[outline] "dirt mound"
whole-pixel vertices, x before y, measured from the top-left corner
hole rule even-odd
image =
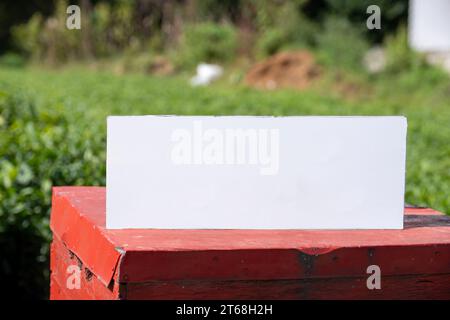
[[[311,53],[304,51],[299,51],[295,52],[285,52],[274,55],[266,60],[256,64],[250,69],[245,78],[245,83],[255,88],[270,90],[280,88],[288,88],[303,89],[309,86],[314,79],[318,78],[320,71],[319,67],[315,63],[314,58]]]

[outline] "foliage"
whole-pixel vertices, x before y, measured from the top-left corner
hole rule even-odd
[[[274,28],[272,29],[268,29],[259,39],[257,44],[258,54],[263,57],[269,56],[274,54],[281,50],[282,47],[286,44],[288,36],[284,31],[278,28]]]
[[[331,0],[325,0],[326,5],[325,8],[321,8],[324,17],[327,18],[327,14],[330,15],[338,16],[350,22],[353,27],[357,28],[361,28],[362,35],[372,43],[380,43],[388,35],[396,30],[401,23],[405,23],[408,15],[408,0],[398,0],[394,1],[388,0],[343,0],[339,1]],[[370,30],[366,28],[366,19],[370,16],[366,12],[369,5],[376,5],[380,7],[381,13],[381,29],[377,30]]]
[[[16,53],[10,52],[0,56],[0,66],[8,67],[13,68],[21,68],[25,66],[26,65],[26,61],[23,56],[20,55]]]
[[[11,36],[12,27],[23,23],[29,20],[33,15],[38,14],[42,16],[46,16],[52,12],[54,8],[54,1],[30,0],[2,0],[0,3],[0,54],[17,49],[14,45]]]
[[[363,37],[360,29],[354,27],[346,20],[342,18],[333,16],[326,19],[323,29],[317,36],[317,48],[321,62],[328,66],[331,66],[338,69],[346,69],[361,70],[363,57],[368,47],[368,43]]]
[[[386,45],[387,63],[386,68],[387,72],[393,73],[397,73],[409,70],[415,70],[427,67],[425,60],[420,54],[414,51],[409,47],[408,42],[408,38],[407,31],[405,26],[401,26],[398,31],[394,34],[390,35],[386,40]]]
[[[28,57],[38,61],[44,61],[50,64],[61,64],[72,60],[87,59],[94,57],[110,56],[123,51],[138,42],[132,23],[134,11],[133,3],[129,1],[118,1],[113,4],[100,2],[91,12],[81,12],[82,26],[81,30],[70,30],[66,28],[67,8],[68,4],[67,0],[57,0],[53,15],[45,19],[38,13],[32,16],[28,22],[13,27],[12,34],[15,45]]]
[[[104,183],[104,139],[85,125],[79,124],[74,119],[70,123],[63,111],[64,106],[57,103],[46,109],[37,108],[34,100],[7,86],[2,78],[0,89],[0,152],[2,156],[0,163],[0,246],[2,250],[2,262],[0,270],[0,276],[12,290],[6,292],[14,296],[33,298],[41,298],[46,296],[48,289],[48,245],[50,234],[48,217],[51,200],[51,186],[56,185],[96,185]]]
[[[56,1],[55,15],[47,19],[43,19],[41,15],[37,13],[26,23],[14,27],[12,32],[14,41],[17,47],[27,56],[35,60],[43,60],[50,64],[54,64],[67,61],[79,55],[82,49],[81,43],[82,35],[81,30],[69,30],[65,27],[67,14],[66,15],[67,1]]]
[[[40,34],[42,30],[43,21],[43,17],[38,12],[31,17],[27,23],[15,26],[12,29],[12,33],[15,45],[25,56],[29,57],[33,55],[38,58],[41,54]]]
[[[303,15],[298,9],[299,4],[295,2],[290,2],[285,4],[275,11],[275,13],[270,16],[270,22],[268,19],[264,19],[260,26],[260,34],[256,43],[257,54],[261,56],[268,56],[284,49],[293,48],[302,48],[315,46],[315,36],[317,33],[318,29],[317,25],[312,22]]]
[[[253,53],[258,58],[267,56],[282,50],[294,48],[310,48],[318,51],[323,63],[341,68],[357,68],[368,43],[379,42],[395,30],[399,23],[406,20],[407,0],[393,2],[386,0],[366,1],[346,0],[338,4],[334,1],[286,0],[215,1],[209,0],[183,3],[175,1],[164,2],[119,0],[111,2],[105,1],[95,1],[92,5],[82,8],[82,30],[66,30],[65,25],[67,0],[56,0],[53,15],[44,15],[37,11],[27,22],[12,27],[12,34],[15,45],[24,55],[37,61],[55,65],[75,60],[90,60],[94,58],[110,58],[125,54],[130,50],[152,51],[172,53],[171,58],[178,66],[190,68],[201,61],[227,63],[235,57],[238,47],[241,54]],[[369,4],[379,5],[382,10],[382,30],[368,30],[365,23],[367,16],[366,9]]]
[[[237,41],[237,36],[235,28],[229,24],[217,24],[209,22],[191,25],[186,27],[180,50],[178,51],[179,63],[186,66],[193,66],[200,62],[219,63],[225,63],[230,61],[236,57]]]

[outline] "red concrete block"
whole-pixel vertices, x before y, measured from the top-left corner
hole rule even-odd
[[[105,230],[105,189],[98,187],[54,187],[51,220],[53,235],[51,254],[51,299],[411,299],[425,299],[450,298],[450,217],[430,209],[405,208],[405,230],[163,230],[151,229]],[[378,265],[381,271],[381,289],[368,290],[366,283],[368,277],[367,270],[368,265]],[[67,270],[72,264],[79,267],[81,276],[79,288],[69,288],[66,281],[72,274]]]

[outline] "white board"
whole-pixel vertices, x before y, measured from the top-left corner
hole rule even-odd
[[[110,116],[107,121],[107,228],[218,229],[402,229],[403,223],[406,136],[407,123],[405,117],[341,117],[297,116],[293,117],[211,116]]]

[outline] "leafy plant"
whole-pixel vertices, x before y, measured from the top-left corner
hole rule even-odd
[[[81,127],[69,121],[58,105],[45,110],[37,108],[35,102],[28,97],[13,90],[7,90],[2,86],[0,93],[0,174],[0,245],[2,249],[2,263],[0,267],[0,277],[18,291],[10,294],[28,298],[45,296],[48,289],[48,243],[50,239],[49,220],[49,210],[51,202],[51,186],[56,185],[104,184],[104,153],[100,151],[105,140],[86,128],[80,132]]]
[[[304,0],[287,2],[277,8],[267,8],[267,3],[263,2],[259,4],[260,10],[258,12],[261,16],[260,32],[256,46],[257,54],[264,57],[275,53],[284,49],[299,48],[310,48],[314,46],[315,42],[315,36],[318,30],[317,25],[303,15],[299,9]],[[273,11],[270,15],[262,14],[270,9]]]
[[[19,54],[10,52],[0,56],[0,66],[3,66],[13,68],[21,68],[25,66],[26,62],[25,58]]]
[[[338,69],[361,70],[363,57],[368,48],[368,44],[362,35],[361,29],[356,28],[350,24],[347,20],[338,17],[330,16],[325,22],[322,32],[317,33],[317,48],[320,61],[326,65]]]
[[[184,33],[180,51],[179,52],[179,63],[186,66],[191,67],[200,62],[219,63],[225,63],[230,61],[236,56],[237,44],[237,36],[235,28],[228,24],[217,24],[208,22],[188,26]]]
[[[40,13],[36,13],[30,18],[28,22],[20,25],[14,26],[12,29],[12,36],[15,47],[19,49],[19,51],[27,57],[34,58],[40,58],[42,53],[41,33],[43,26],[43,18]]]

